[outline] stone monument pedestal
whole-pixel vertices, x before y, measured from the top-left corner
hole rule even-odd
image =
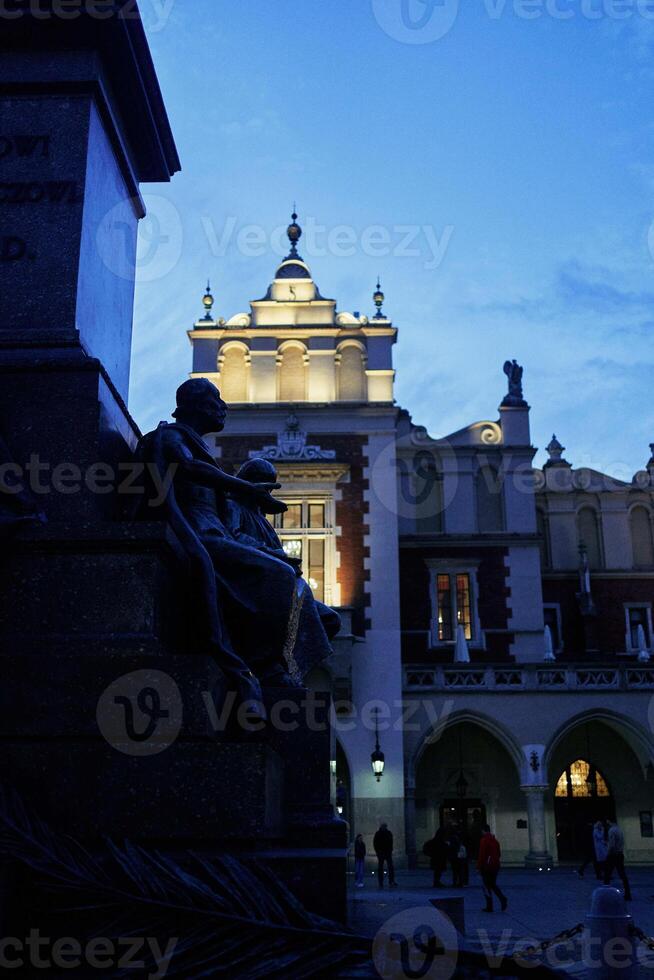
[[[137,225],[144,212],[139,184],[170,179],[180,165],[136,5],[116,0],[108,17],[94,18],[83,8],[74,20],[56,15],[55,4],[42,0],[4,21],[0,41],[0,175],[5,191],[0,249],[0,452],[8,454],[13,476],[47,523],[15,526],[4,483],[0,488],[0,660],[3,682],[0,688],[1,778],[51,830],[76,838],[93,852],[104,836],[125,839],[173,855],[231,853],[268,862],[307,906],[329,918],[345,918],[346,825],[333,815],[333,739],[326,702],[313,713],[299,692],[268,692],[269,722],[253,731],[238,720],[215,726],[225,701],[220,671],[202,651],[189,560],[174,533],[165,523],[134,523],[123,519],[133,497],[116,491],[139,434],[125,407],[129,373]],[[12,908],[19,907],[12,872],[2,869]],[[280,702],[293,725],[273,720]]]
[[[265,700],[267,722],[253,721],[222,688],[222,675],[212,659],[198,653],[190,624],[191,598],[184,587],[186,566],[179,544],[166,524],[106,523],[81,528],[56,524],[20,532],[12,543],[12,553],[0,570],[0,646],[4,679],[0,696],[0,732],[5,748],[0,759],[0,781],[16,789],[28,807],[56,831],[70,835],[92,849],[106,836],[177,854],[185,850],[255,857],[273,868],[308,908],[326,917],[346,920],[346,824],[335,816],[332,761],[335,757],[329,697],[296,690],[268,690]],[[152,736],[141,741],[153,723]]]

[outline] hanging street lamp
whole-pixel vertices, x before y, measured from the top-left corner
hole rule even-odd
[[[385,763],[385,756],[380,747],[378,732],[378,708],[375,711],[375,748],[371,755],[371,766],[377,782],[380,782],[382,776],[384,771]]]

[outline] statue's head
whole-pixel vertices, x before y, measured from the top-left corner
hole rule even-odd
[[[245,462],[239,469],[237,475],[239,478],[252,483],[272,483],[276,482],[277,474],[275,467],[269,460],[262,458],[254,458]]]
[[[202,435],[212,432],[218,432],[224,429],[227,412],[227,406],[220,396],[219,390],[212,382],[205,378],[196,378],[185,381],[177,390],[176,395],[177,408],[172,414],[178,421],[187,423],[198,429]]]

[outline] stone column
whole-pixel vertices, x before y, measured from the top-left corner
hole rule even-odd
[[[526,797],[528,817],[529,851],[525,858],[525,867],[532,867],[551,866],[553,859],[547,849],[545,818],[545,793],[549,787],[540,785],[521,786]]]

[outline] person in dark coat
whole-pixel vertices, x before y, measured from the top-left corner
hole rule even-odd
[[[383,888],[384,865],[387,866],[389,878],[389,887],[396,887],[393,859],[393,835],[388,828],[386,823],[382,823],[379,829],[375,834],[373,840],[373,845],[378,861],[378,884],[379,888]]]
[[[446,868],[447,860],[447,841],[443,829],[439,827],[433,838],[427,841],[423,848],[423,853],[430,858],[430,867],[433,872],[433,888],[443,887],[441,877]]]

